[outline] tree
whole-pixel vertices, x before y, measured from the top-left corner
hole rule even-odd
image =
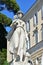
[[[0,5],[6,5],[4,6],[6,7],[0,6],[0,10],[6,9],[7,7],[7,10],[12,11],[15,13],[19,10],[19,7],[17,3],[16,4],[16,0],[0,0]]]
[[[12,20],[5,15],[0,13],[0,23],[1,23],[5,26],[9,26],[12,22]]]
[[[5,15],[0,13],[0,51],[1,49],[0,54],[0,65],[9,65],[6,60],[6,56],[7,54],[6,53],[8,52],[5,51],[7,46],[7,39],[5,37],[7,34],[6,29],[5,31],[4,26],[9,26],[11,24],[12,20]],[[17,3],[16,4],[16,0],[0,0],[0,11],[7,9],[7,10],[11,12],[12,10],[13,13],[17,13],[17,12],[19,9],[19,7]],[[5,48],[4,52],[3,49],[3,48]],[[4,6],[3,7],[3,5],[4,5]],[[2,24],[3,24],[3,25],[2,26]]]
[[[7,56],[6,58],[7,54],[7,50],[6,49],[2,49],[2,51],[0,51],[0,65],[9,65],[7,62]]]
[[[0,23],[0,50],[2,50],[2,48],[5,48],[6,50],[7,46],[7,39],[5,37],[7,34],[6,30],[5,30],[3,25]]]
[[[17,13],[17,12],[19,9],[19,7],[17,3],[16,4],[16,0],[0,0],[0,11],[7,9],[7,10],[11,12],[12,10],[13,13]],[[0,13],[0,22],[5,25],[10,25],[11,23],[11,19],[4,15]],[[5,6],[4,7],[4,5],[5,5]]]

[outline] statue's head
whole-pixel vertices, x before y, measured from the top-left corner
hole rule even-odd
[[[17,14],[18,18],[22,18],[24,14],[23,13],[22,11],[18,11]]]
[[[10,24],[11,28],[14,24],[16,24],[17,19],[21,19],[23,17],[23,13],[20,11],[18,11],[16,15],[14,15],[13,21],[11,25]]]

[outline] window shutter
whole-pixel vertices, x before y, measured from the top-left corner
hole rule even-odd
[[[36,12],[33,18],[33,22],[34,26],[38,24],[38,16],[37,12]]]
[[[42,21],[43,19],[43,5],[41,11],[42,17]]]

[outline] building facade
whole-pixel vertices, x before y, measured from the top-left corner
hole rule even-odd
[[[25,21],[27,26],[26,26],[28,34],[29,40],[29,41],[27,45],[27,49],[29,49],[27,51],[31,54],[31,58],[34,64],[35,65],[43,65],[43,61],[42,63],[43,57],[43,0],[37,0],[34,5],[29,9],[31,10],[28,10],[26,14],[23,16],[22,20],[24,20]]]

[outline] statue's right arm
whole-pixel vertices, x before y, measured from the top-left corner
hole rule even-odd
[[[17,19],[13,20],[10,26],[11,28],[13,25],[17,25],[16,24]]]

